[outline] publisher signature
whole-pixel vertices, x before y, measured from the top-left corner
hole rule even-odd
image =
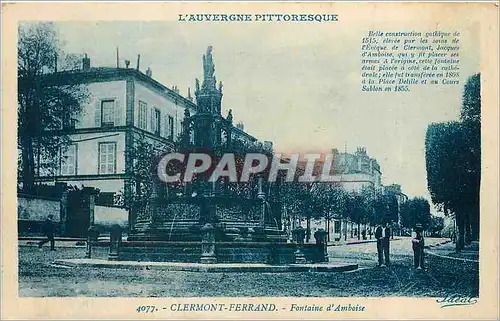
[[[458,306],[471,305],[475,304],[479,301],[477,299],[469,296],[465,296],[457,294],[446,294],[443,298],[439,298],[435,301],[439,304],[441,304],[441,308],[454,306]]]

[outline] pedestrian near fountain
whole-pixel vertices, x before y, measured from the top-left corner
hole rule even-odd
[[[54,238],[55,228],[55,224],[53,220],[53,215],[48,215],[48,216],[44,223],[43,228],[43,232],[46,237],[46,239],[39,242],[38,245],[39,248],[42,248],[43,244],[50,242],[50,249],[51,251],[55,251],[55,242]]]
[[[378,263],[378,267],[384,267],[390,264],[389,256],[389,252],[390,238],[391,233],[390,229],[388,225],[388,221],[386,221],[383,226],[378,226],[375,232],[375,237],[377,241]],[[383,261],[385,257],[385,262]]]
[[[413,238],[412,239],[412,247],[414,254],[414,266],[417,270],[421,270],[424,269],[424,250],[425,242],[422,231],[422,226],[421,224],[417,224],[415,228],[415,234]]]

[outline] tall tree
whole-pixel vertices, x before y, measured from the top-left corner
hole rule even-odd
[[[462,102],[461,113],[460,117],[462,121],[466,122],[471,121],[471,122],[480,123],[481,119],[481,95],[480,74],[478,73],[468,78],[468,79],[464,87]]]
[[[461,111],[462,128],[464,141],[463,156],[464,163],[463,170],[464,179],[466,183],[464,187],[464,195],[467,201],[464,205],[467,213],[465,219],[466,223],[465,234],[465,243],[467,244],[472,240],[479,240],[479,235],[480,217],[479,204],[481,169],[481,103],[480,80],[480,73],[469,77],[464,87],[463,100]]]
[[[88,93],[85,87],[81,85],[56,83],[48,80],[48,75],[54,73],[57,69],[57,60],[64,61],[65,54],[60,49],[61,44],[55,26],[51,23],[24,23],[19,25],[18,52],[18,148],[20,152],[20,160],[19,175],[25,189],[30,189],[34,186],[35,166],[39,169],[44,165],[40,160],[44,160],[48,167],[52,168],[62,149],[69,144],[69,136],[61,129],[72,123],[72,119],[77,119],[82,105],[88,98]],[[58,134],[44,134],[49,131],[59,131]],[[67,65],[63,63],[60,70],[66,69]]]
[[[326,226],[325,228],[327,232],[328,242],[330,239],[330,223],[333,218],[337,218],[342,217],[344,213],[345,197],[346,192],[342,188],[336,184],[332,183],[318,183],[315,187],[312,192],[312,197],[315,199],[314,204],[315,202],[316,215],[313,216],[316,218],[322,218],[326,221]]]
[[[445,218],[432,215],[431,216],[429,225],[428,230],[431,234],[431,236],[441,236],[441,233],[444,227],[444,219]]]
[[[417,197],[409,200],[401,205],[401,222],[404,227],[409,228],[414,228],[417,224],[421,224],[425,228],[429,228],[431,220],[430,207],[429,203],[426,199]]]
[[[459,251],[472,240],[479,239],[479,200],[480,178],[480,100],[480,75],[478,74],[469,78],[464,88],[463,100],[461,112],[461,122],[453,122],[432,124],[428,127],[426,137],[426,163],[428,187],[434,204],[445,212],[453,214],[456,218],[458,230],[458,239],[455,246]]]
[[[170,149],[168,145],[149,138],[143,133],[139,133],[133,135],[133,144],[127,149],[126,153],[130,155],[133,160],[132,164],[130,181],[131,191],[125,195],[123,192],[118,197],[123,199],[123,204],[125,208],[129,210],[129,222],[131,228],[137,217],[152,215],[152,206],[159,197],[165,197],[168,192],[167,186],[158,179],[157,165],[162,155]]]

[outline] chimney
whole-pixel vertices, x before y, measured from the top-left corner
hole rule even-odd
[[[187,99],[191,101],[192,103],[193,99],[193,98],[191,94],[191,90],[189,86],[188,89]]]
[[[244,131],[244,126],[243,121],[242,123],[241,121],[237,123],[236,127],[241,130]]]
[[[84,57],[82,60],[82,69],[85,70],[89,70],[90,68],[90,57],[89,59],[86,53]]]
[[[140,54],[138,54],[137,58],[137,62],[136,69],[139,70],[140,68]]]
[[[152,70],[148,67],[146,71],[146,76],[150,77],[151,79],[152,77]]]
[[[130,60],[126,60],[124,61],[125,63],[126,68],[129,68],[130,62]]]
[[[264,141],[263,144],[263,148],[267,151],[272,151],[273,149],[273,142],[269,141]]]

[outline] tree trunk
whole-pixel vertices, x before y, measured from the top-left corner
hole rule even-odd
[[[350,230],[350,238],[353,238],[354,237],[353,233],[354,231],[353,226],[353,222],[350,222],[351,229]]]
[[[34,186],[34,160],[32,138],[28,136],[27,137],[23,137],[22,142],[22,171],[23,189],[27,191],[32,191]]]
[[[344,232],[344,239],[346,242],[347,238],[347,222],[344,218],[343,222]]]
[[[311,229],[310,222],[310,216],[307,216],[306,221],[306,242],[307,244],[310,240]]]
[[[479,241],[479,221],[480,223],[479,214],[479,209],[477,208],[475,208],[473,212],[472,210],[471,223],[471,237],[472,241]]]
[[[463,214],[459,213],[461,214],[456,213],[457,224],[458,232],[456,244],[456,251],[460,253],[462,249],[463,251],[464,246],[465,226],[465,221],[463,217]]]
[[[456,215],[455,218],[453,220],[453,243],[458,243],[456,242],[457,240],[457,228]]]
[[[330,242],[330,219],[328,218],[326,222],[327,228],[327,241]]]
[[[470,211],[468,211],[465,216],[465,229],[464,244],[466,245],[470,245],[471,243],[471,226],[470,215]]]
[[[357,226],[357,237],[359,241],[360,239],[360,233],[361,235],[360,230],[360,223],[358,223]]]

